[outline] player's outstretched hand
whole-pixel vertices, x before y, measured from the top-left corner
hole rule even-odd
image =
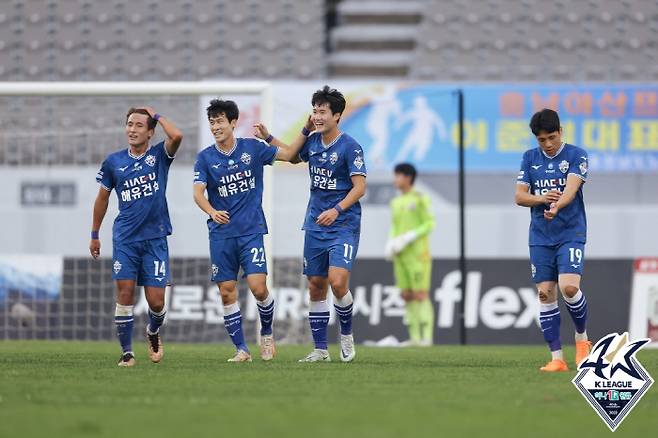
[[[334,223],[339,214],[337,210],[333,208],[325,211],[319,215],[316,221],[317,224],[323,226],[329,226]]]
[[[254,136],[260,139],[264,140],[268,138],[270,134],[267,128],[264,124],[260,123],[257,123],[253,125],[254,129]]]
[[[228,212],[226,211],[219,211],[215,210],[211,216],[212,220],[217,223],[222,224],[227,224],[230,222],[230,218]]]
[[[544,197],[544,203],[548,205],[558,201],[559,200],[561,196],[561,192],[557,190],[553,189],[552,190],[545,194]]]
[[[554,219],[557,215],[559,210],[556,203],[554,202],[550,204],[550,209],[548,210],[544,210],[544,218],[548,220],[550,220]]]
[[[91,239],[89,247],[91,256],[95,259],[97,259],[100,255],[100,250],[101,244],[99,239]]]

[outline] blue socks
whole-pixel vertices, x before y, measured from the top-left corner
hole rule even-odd
[[[549,304],[540,303],[540,315],[539,320],[544,339],[552,352],[561,350],[560,333],[560,327],[561,319],[560,312],[557,301]]]
[[[133,305],[122,305],[117,303],[115,309],[115,323],[117,330],[117,334],[122,350],[123,354],[128,353],[132,353],[132,334],[134,321],[133,310]]]
[[[327,329],[330,316],[329,307],[325,299],[325,301],[310,302],[309,321],[315,346],[316,349],[327,350],[328,348],[328,342]]]
[[[579,291],[571,298],[564,296],[566,306],[573,321],[576,329],[576,334],[581,334],[585,332],[587,320],[587,302],[585,297],[581,290],[577,290]]]
[[[340,325],[340,331],[342,335],[347,335],[352,334],[352,322],[353,300],[353,296],[349,290],[341,299],[336,299],[334,303],[334,308],[338,317]]]
[[[273,322],[274,308],[274,298],[270,292],[264,301],[257,301],[257,306],[261,323],[260,336],[271,335],[273,332],[272,326]]]
[[[150,334],[156,334],[165,321],[166,311],[164,307],[160,312],[155,312],[149,308],[148,312],[149,322],[147,329]]]
[[[224,319],[225,327],[233,343],[238,350],[242,350],[249,353],[249,351],[244,339],[244,334],[242,328],[242,317],[238,302],[224,307]]]

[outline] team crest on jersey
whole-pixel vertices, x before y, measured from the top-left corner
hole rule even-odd
[[[355,167],[360,170],[363,167],[364,163],[362,156],[358,155],[354,160],[354,162],[353,162]]]
[[[246,152],[244,152],[241,156],[241,160],[245,165],[249,165],[251,161],[251,155]]]
[[[569,162],[568,162],[565,160],[564,160],[559,163],[559,169],[562,173],[566,173],[568,171],[569,167]]]
[[[584,162],[580,163],[579,167],[581,175],[585,175],[587,172],[588,171],[587,162],[583,161]]]
[[[653,379],[636,358],[636,353],[651,340],[641,339],[631,342],[628,337],[628,333],[619,334],[613,333],[607,335],[597,342],[589,356],[578,367],[579,371],[572,382],[592,407],[613,432],[653,384]]]
[[[338,160],[338,156],[337,152],[333,152],[330,156],[330,163],[333,165],[335,165]]]
[[[153,155],[147,155],[145,159],[145,163],[151,167],[152,167],[155,165],[156,161],[156,157]]]
[[[118,260],[114,262],[113,269],[116,275],[117,274],[121,271],[122,265]]]

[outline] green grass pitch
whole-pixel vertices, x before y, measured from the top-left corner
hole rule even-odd
[[[145,344],[136,344],[137,366],[129,370],[116,367],[118,345],[106,342],[0,341],[0,437],[196,437],[397,437],[600,437],[612,434],[570,382],[575,372],[546,375],[536,370],[548,357],[544,347],[456,346],[400,349],[359,347],[355,363],[340,364],[336,346],[331,347],[334,363],[302,364],[295,362],[309,351],[310,346],[280,346],[276,361],[267,364],[255,359],[253,363],[231,364],[225,362],[233,350],[227,345],[165,344],[165,358],[161,364],[151,364],[147,358]],[[656,383],[619,427],[614,437],[651,437],[658,431],[658,387]],[[658,350],[644,350],[637,356],[652,376],[658,379]],[[573,359],[573,349],[566,349],[567,358]]]

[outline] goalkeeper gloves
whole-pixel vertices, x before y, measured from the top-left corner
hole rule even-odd
[[[385,250],[385,255],[388,260],[393,256],[398,254],[405,248],[419,237],[417,231],[412,230],[393,238],[389,239],[386,245]]]

